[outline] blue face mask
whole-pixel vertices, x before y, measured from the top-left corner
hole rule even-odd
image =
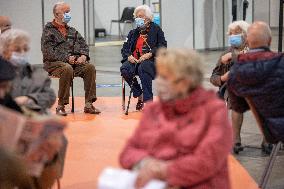
[[[26,53],[22,53],[12,52],[12,53],[11,57],[9,61],[15,66],[17,66],[24,65],[28,63],[28,57]]]
[[[145,22],[143,18],[135,18],[135,23],[138,28],[141,28],[145,26]]]
[[[71,13],[69,12],[65,13],[64,14],[63,22],[67,24],[68,23],[70,22],[71,18]]]
[[[237,34],[239,35],[230,35],[229,38],[229,45],[232,47],[238,48],[239,47],[242,45],[243,45],[243,38],[241,34]]]

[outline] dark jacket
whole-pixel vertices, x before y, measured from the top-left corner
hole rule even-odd
[[[213,72],[210,78],[210,82],[214,85],[219,87],[218,96],[223,99],[226,100],[228,108],[240,113],[243,113],[249,109],[249,108],[244,98],[239,97],[237,96],[227,88],[227,82],[225,82],[221,81],[221,76],[223,75],[230,70],[234,63],[235,62],[237,61],[238,51],[233,49],[234,48],[229,48],[228,50],[223,53],[219,59],[217,64],[213,71]],[[221,57],[229,52],[233,52],[232,59],[229,64],[222,64],[221,61]]]
[[[14,100],[11,96],[12,95],[8,94],[2,99],[0,99],[0,105],[4,106],[15,111],[20,112],[18,113],[23,113],[22,109],[21,108]]]
[[[228,86],[230,90],[239,96],[246,97],[251,97],[256,109],[260,115],[264,120],[264,126],[269,127],[271,131],[273,136],[284,141],[284,72],[284,57],[282,53],[275,53],[268,50],[261,52],[252,52],[238,56],[238,63],[233,66],[229,75]]]
[[[50,22],[46,24],[42,34],[41,41],[41,50],[43,54],[43,62],[54,62],[56,61],[69,62],[69,56],[74,55],[86,55],[89,61],[89,48],[84,39],[80,34],[78,31],[77,35],[77,39],[75,38],[75,34],[77,31],[75,28],[69,26],[65,26],[67,27],[67,37],[64,37],[60,32],[52,23],[53,22]],[[73,43],[75,39],[75,43],[74,52],[73,54]]]
[[[167,47],[167,41],[165,40],[164,33],[160,27],[156,24],[152,22],[151,21],[150,28],[148,35],[147,42],[151,48],[150,52],[153,54],[152,61],[153,61],[157,51],[159,47]],[[136,27],[136,29],[131,30],[128,35],[126,41],[123,45],[122,50],[121,48],[122,59],[121,63],[124,63],[128,58],[134,51],[136,46],[137,40],[139,37],[139,31]]]
[[[34,100],[29,102],[26,105],[28,108],[42,112],[44,112],[54,104],[56,100],[56,95],[54,91],[50,86],[51,85],[51,81],[46,72],[40,68],[34,67],[28,64],[17,68],[17,73],[16,77],[13,81],[13,88],[11,92],[11,94],[13,98],[21,96],[27,96]]]
[[[214,86],[219,87],[218,96],[223,99],[226,100],[228,100],[228,94],[226,84],[226,82],[223,82],[220,77],[230,70],[231,66],[233,65],[233,61],[232,61],[228,64],[222,64],[221,61],[222,56],[223,56],[228,53],[232,51],[232,49],[231,48],[222,53],[222,54],[219,59],[214,69],[213,70],[212,74],[210,78],[210,81]]]

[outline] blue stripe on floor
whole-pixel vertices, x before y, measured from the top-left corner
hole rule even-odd
[[[99,88],[109,88],[118,87],[122,87],[122,85],[120,84],[97,84],[96,87]]]

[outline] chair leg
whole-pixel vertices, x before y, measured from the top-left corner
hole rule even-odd
[[[125,28],[126,22],[124,22],[123,29],[121,33],[121,37],[123,38],[125,33]]]
[[[123,37],[122,36],[121,25],[119,21],[118,24],[119,35],[122,40]]]
[[[56,179],[57,185],[57,189],[61,189],[60,180],[58,179]]]
[[[279,142],[275,145],[274,145],[271,153],[267,164],[265,168],[262,176],[260,182],[259,186],[261,189],[265,189],[268,182],[269,177],[271,173],[273,166],[277,156],[277,154],[279,151],[281,146],[281,142]]]
[[[125,81],[123,77],[122,79],[122,109],[124,112],[125,108]]]
[[[127,105],[125,113],[125,115],[128,115],[129,108],[132,95],[133,91],[133,90],[135,79],[136,78],[134,74],[133,80],[132,78],[132,82],[130,88],[130,92]],[[136,63],[135,67],[136,69],[136,65],[137,65]]]
[[[128,115],[130,103],[133,91],[132,87],[133,89],[133,85],[131,85],[130,93],[129,96],[127,105],[125,113],[125,115]]]
[[[112,23],[111,21],[109,34],[110,36],[112,33]]]
[[[126,32],[125,33],[126,29],[125,28],[126,24],[131,24],[132,26],[132,30],[133,28],[132,22],[124,22],[124,26],[122,32],[122,37],[124,37]]]
[[[73,79],[72,77],[71,85],[71,89],[72,101],[72,105],[71,112],[74,113],[74,90],[73,83]]]

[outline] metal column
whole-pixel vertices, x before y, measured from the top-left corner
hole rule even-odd
[[[279,9],[280,7],[279,14],[279,34],[278,47],[278,51],[281,52],[282,52],[282,45],[283,41],[282,43],[283,37],[283,5],[284,1],[282,0],[280,0],[280,4]]]

